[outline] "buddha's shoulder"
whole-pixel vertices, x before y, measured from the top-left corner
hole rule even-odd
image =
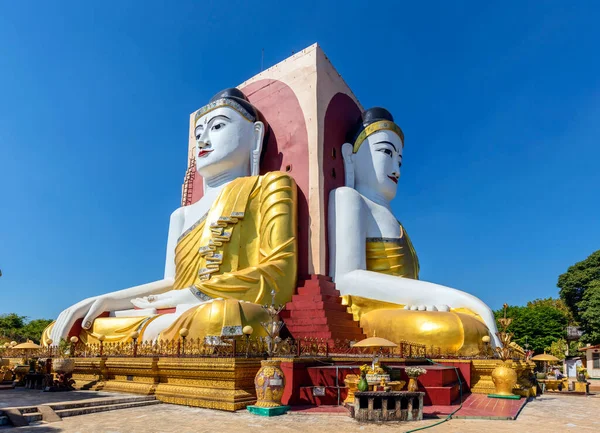
[[[357,202],[355,203],[364,202],[363,197],[356,189],[344,186],[333,189],[330,193],[330,198],[336,201],[351,202]]]
[[[293,178],[288,174],[284,172],[278,171],[273,171],[259,176],[260,182],[263,187],[273,184],[286,185],[294,185],[295,187],[295,182]]]

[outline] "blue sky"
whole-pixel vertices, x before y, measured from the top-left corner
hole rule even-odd
[[[476,294],[494,308],[557,294],[556,279],[572,264],[600,248],[600,77],[598,4],[594,2],[432,2],[338,2],[320,1],[283,6],[286,2],[124,2],[102,5],[98,2],[61,2],[59,6],[40,2],[4,2],[0,8],[0,269],[0,313],[15,312],[32,317],[54,317],[64,308],[86,297],[161,278],[169,215],[178,206],[186,159],[188,115],[220,89],[234,86],[259,72],[263,47],[265,66],[270,66],[317,41],[365,107],[382,105],[391,111],[406,134],[405,160],[394,210],[409,232],[421,259],[422,278]]]

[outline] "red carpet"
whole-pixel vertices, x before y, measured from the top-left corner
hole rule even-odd
[[[527,399],[514,400],[490,398],[486,395],[480,394],[470,394],[464,397],[463,406],[458,412],[453,415],[453,418],[474,419],[495,419],[512,420],[516,419],[522,408],[526,405]],[[460,405],[457,404],[449,406],[424,406],[424,417],[434,417],[443,418],[457,409]]]

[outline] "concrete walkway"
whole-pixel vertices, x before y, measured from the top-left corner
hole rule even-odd
[[[79,391],[57,392],[44,392],[40,390],[32,390],[19,387],[14,389],[0,390],[0,408],[13,407],[35,406],[43,404],[59,402],[76,401],[93,398],[108,397],[114,397],[132,394],[127,394],[99,391]]]
[[[61,422],[30,427],[12,428],[5,432],[60,433],[150,433],[172,432],[176,433],[199,432],[247,433],[272,431],[278,433],[345,432],[362,432],[395,433],[435,424],[441,420],[427,420],[420,422],[395,423],[378,425],[368,424],[359,424],[349,417],[336,415],[295,412],[280,417],[264,418],[251,415],[245,411],[233,413],[163,404],[162,405],[86,415],[65,419]],[[516,421],[480,420],[452,420],[424,431],[434,433],[444,432],[461,433],[483,432],[490,433],[505,433],[509,431],[533,433],[549,433],[571,431],[600,431],[600,418],[597,414],[600,407],[600,396],[584,397],[545,395],[527,404]]]

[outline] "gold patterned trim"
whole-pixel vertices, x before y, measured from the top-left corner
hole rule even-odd
[[[197,227],[204,222],[208,214],[208,210],[204,215],[189,228],[182,233],[179,237],[177,242],[179,243],[182,239]]]
[[[389,130],[395,132],[401,139],[402,145],[404,148],[404,136],[403,132],[400,127],[393,122],[389,121],[379,121],[368,125],[358,136],[355,141],[353,148],[353,153],[357,153],[359,148],[366,138],[376,132],[384,130]]]
[[[225,98],[221,98],[201,108],[195,113],[194,124],[196,123],[199,118],[208,113],[218,108],[226,106],[233,109],[237,112],[243,117],[250,122],[255,122],[256,120],[255,116],[249,113],[242,105],[231,99]]]
[[[213,298],[207,295],[198,289],[195,285],[189,288],[189,289],[196,298],[203,302],[206,302],[212,300]]]

